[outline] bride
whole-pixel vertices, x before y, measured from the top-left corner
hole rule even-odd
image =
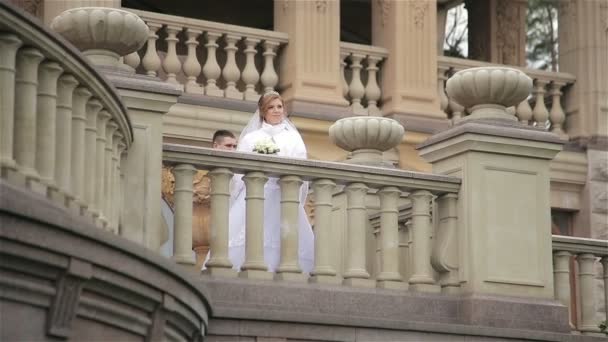
[[[277,156],[301,158],[307,158],[307,151],[301,136],[291,121],[286,118],[283,100],[277,92],[272,91],[263,95],[258,102],[258,108],[249,123],[242,132],[237,151],[252,152],[258,142],[271,140],[279,149]],[[264,192],[264,260],[270,272],[275,272],[280,263],[281,231],[280,227],[281,217],[281,191],[277,178],[270,177],[265,185]],[[229,215],[229,257],[235,269],[239,270],[245,260],[246,222],[245,185],[242,179],[242,175],[235,175],[231,196],[231,203]],[[299,221],[299,265],[303,272],[310,273],[314,265],[314,238],[312,230],[303,206],[307,193],[307,185],[305,181],[300,190]]]

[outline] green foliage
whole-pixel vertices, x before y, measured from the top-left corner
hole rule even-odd
[[[557,71],[558,67],[558,1],[552,0],[529,0],[528,4],[527,23],[526,55],[528,66],[540,69],[547,69]]]

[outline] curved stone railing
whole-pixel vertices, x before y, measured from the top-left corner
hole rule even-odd
[[[0,314],[1,318],[0,341],[44,341],[53,340],[88,341],[201,341],[208,329],[209,316],[211,312],[207,293],[178,266],[144,247],[98,229],[84,218],[74,216],[65,208],[27,190],[0,180],[0,275]]]
[[[575,76],[567,73],[555,72],[513,67],[522,71],[534,80],[532,95],[517,106],[508,109],[516,115],[519,121],[526,124],[545,128],[557,134],[564,139],[569,139],[565,127],[566,115],[562,104],[564,96],[563,92],[567,91],[569,85],[573,84],[576,80]],[[456,72],[462,70],[474,67],[487,66],[502,66],[485,62],[442,56],[438,56],[438,86],[441,108],[452,120],[457,120],[467,115],[465,109],[458,103],[447,97],[444,89],[445,81]]]
[[[597,296],[599,288],[596,283],[596,279],[603,277],[604,301],[605,314],[608,315],[608,241],[593,239],[553,235],[553,256],[554,278],[555,298],[570,309],[571,325],[572,329],[587,333],[599,333],[599,321],[596,317],[600,297]],[[600,262],[602,266],[603,272],[598,271]],[[577,306],[573,307],[573,298]]]
[[[263,30],[201,20],[130,9],[126,9],[144,19],[149,28],[148,45],[138,53],[134,53],[125,57],[125,63],[148,75],[161,77],[170,83],[183,86],[185,93],[200,94],[252,101],[257,101],[262,92],[274,89],[278,82],[279,78],[274,66],[280,46],[286,44],[288,40],[287,34],[279,32]],[[220,47],[218,43],[221,39],[226,43]],[[263,65],[262,70],[258,69],[257,65]],[[219,62],[223,64],[221,68]]]
[[[0,120],[0,165],[2,178],[41,194],[71,209],[75,214],[87,216],[99,227],[117,232],[119,225],[121,159],[128,153],[133,137],[132,128],[125,107],[115,89],[69,44],[60,37],[27,18],[18,10],[3,2],[0,6]]]
[[[387,49],[380,47],[342,42],[340,44],[340,51],[341,71],[344,97],[349,101],[353,113],[359,115],[380,115],[380,111],[378,107],[378,103],[382,95],[378,80],[381,63],[387,58],[389,54]]]
[[[195,263],[192,251],[192,179],[196,169],[209,170],[211,181],[211,256],[207,266],[209,273],[236,276],[228,260],[228,232],[229,184],[233,174],[245,174],[247,191],[263,194],[264,179],[275,177],[283,180],[284,193],[292,193],[304,181],[310,182],[313,195],[315,242],[315,267],[308,281],[322,283],[342,283],[353,286],[371,287],[408,288],[423,291],[440,291],[449,292],[460,285],[458,278],[457,243],[455,239],[457,194],[460,187],[460,178],[382,168],[270,156],[165,144],[163,156],[164,163],[172,165],[175,178],[174,260],[188,266]],[[401,277],[399,270],[401,266],[399,243],[398,207],[405,203],[412,207],[407,229],[412,239],[408,260],[408,278]],[[380,214],[379,241],[382,261],[377,269],[367,268],[366,241],[369,230],[368,209]],[[297,250],[289,247],[297,244],[297,234],[282,236],[282,262],[297,263]],[[260,239],[247,239],[246,248],[252,261],[263,260],[262,248]],[[305,281],[308,276],[291,267],[279,268],[275,280],[295,278]],[[267,278],[273,276],[264,270],[264,264],[256,269],[241,271],[240,277]],[[252,216],[248,231],[262,237],[263,216]],[[258,197],[254,196],[247,200],[248,211],[263,211]],[[334,215],[344,217],[343,228],[335,227]],[[299,199],[295,196],[281,205],[298,205]],[[437,220],[432,220],[432,203],[436,203]],[[298,216],[282,218],[297,225]],[[293,212],[286,208],[280,212]]]

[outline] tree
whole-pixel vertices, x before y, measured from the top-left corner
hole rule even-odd
[[[467,12],[463,4],[450,9],[447,14],[445,39],[444,44],[444,56],[459,57],[463,58],[467,56],[466,46],[468,42],[468,29],[467,25],[468,21]]]
[[[558,2],[554,0],[529,0],[529,4],[527,16],[527,26],[526,57],[528,66],[533,68],[542,69],[549,69],[556,72],[558,68]]]

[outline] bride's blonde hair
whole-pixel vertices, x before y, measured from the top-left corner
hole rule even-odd
[[[260,97],[258,104],[260,122],[264,121],[264,117],[266,114],[266,110],[267,110],[270,103],[271,102],[276,99],[279,99],[283,105],[284,107],[284,102],[281,96],[278,92],[274,91],[269,91]]]

